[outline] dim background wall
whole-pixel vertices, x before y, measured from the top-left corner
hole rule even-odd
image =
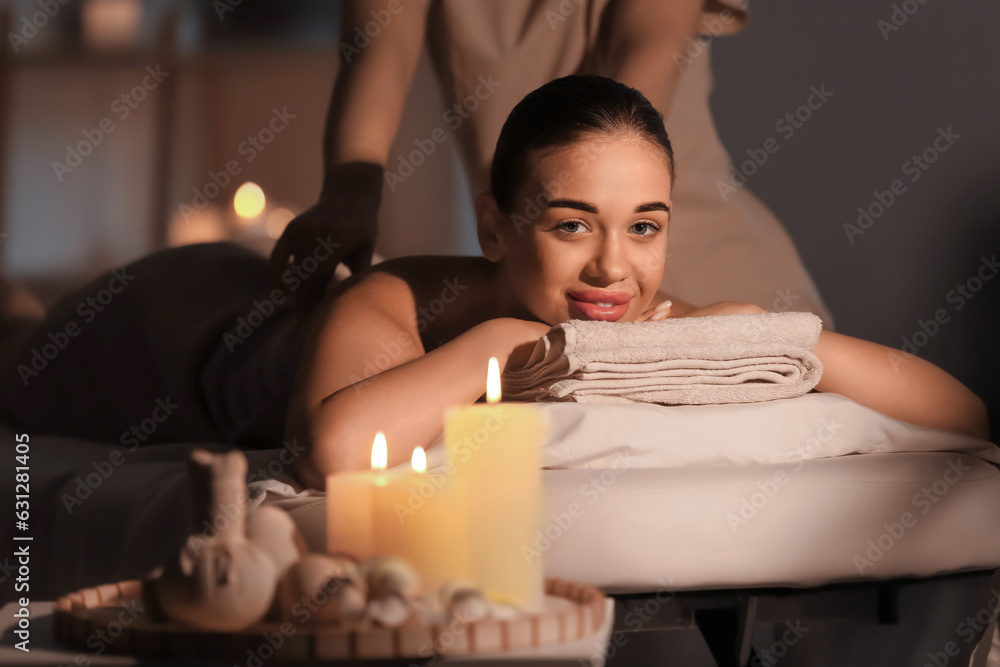
[[[1000,311],[1000,279],[989,281],[959,308],[952,289],[969,281],[1000,248],[1000,201],[997,197],[1000,99],[997,77],[1000,53],[994,34],[1000,13],[997,3],[966,0],[911,2],[754,2],[749,28],[740,35],[715,40],[711,46],[716,82],[712,101],[719,131],[737,166],[772,136],[780,146],[746,181],[787,227],[836,319],[838,331],[899,348],[905,339],[922,344],[917,353],[949,370],[990,401],[996,421],[998,403],[996,328]],[[12,76],[8,121],[6,233],[1,247],[5,270],[52,293],[151,251],[151,153],[157,129],[156,90],[61,184],[50,165],[108,113],[111,101],[141,80],[146,61],[112,69],[63,63],[16,68]],[[220,20],[188,3],[181,33],[185,54],[173,72],[178,97],[170,164],[170,216],[233,158],[244,170],[216,199],[225,206],[242,180],[259,182],[271,200],[298,213],[312,204],[319,190],[323,123],[337,62],[334,5],[301,1],[278,5],[315,17],[310,21],[241,25],[240,7]],[[384,191],[378,250],[384,255],[476,252],[472,211],[452,141],[447,142],[395,192]],[[440,92],[423,57],[392,156],[410,152],[414,141],[442,125]],[[237,150],[247,136],[265,127],[276,107],[296,116],[251,164]],[[916,181],[902,171],[904,162],[933,144],[939,128],[950,128],[961,137]],[[844,229],[898,178],[906,191],[852,243]],[[833,92],[832,97],[786,140],[774,125],[805,102],[813,86]],[[885,39],[878,25],[903,4],[918,10]],[[32,48],[58,45],[60,30],[54,23],[33,39]],[[37,3],[4,2],[18,20]],[[167,2],[149,2],[150,23]],[[947,322],[929,325],[943,308]],[[452,220],[465,220],[454,234]]]
[[[1000,258],[1000,45],[995,36],[1000,6],[987,1],[912,2],[753,2],[751,20],[745,33],[714,42],[715,91],[712,102],[721,136],[736,164],[771,135],[779,139],[780,148],[746,183],[772,209],[789,231],[835,317],[838,331],[900,349],[906,339],[918,345],[918,353],[957,376],[990,403],[994,437],[1000,424],[1000,351],[995,341],[1000,327],[1000,275],[993,274],[969,300],[955,290],[959,283],[975,289],[984,258]],[[834,94],[787,142],[775,129],[775,123],[807,100],[810,87],[823,85]],[[843,225],[858,223],[858,207],[868,208],[898,178],[906,190],[862,235],[849,239]],[[939,128],[950,128],[961,137],[914,181],[903,164],[933,144]],[[891,19],[895,7],[918,8],[899,28],[884,38],[878,22]],[[935,334],[934,318],[944,310]]]

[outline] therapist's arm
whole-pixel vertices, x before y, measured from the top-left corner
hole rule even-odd
[[[954,377],[928,361],[879,344],[823,330],[814,351],[824,368],[821,380],[816,387],[817,391],[838,393],[888,416],[920,426],[950,431],[985,439],[990,437],[987,410],[983,401]]]
[[[351,0],[344,3],[340,41],[340,67],[332,94],[326,122],[323,151],[325,176],[335,166],[351,162],[368,162],[385,166],[402,117],[404,105],[424,43],[430,0]],[[358,29],[364,34],[365,26],[381,16],[386,23],[364,48],[358,48]],[[401,9],[398,13],[392,13],[391,8]]]
[[[322,260],[296,296],[297,303],[305,313],[311,312],[323,295],[338,264],[342,262],[354,273],[369,266],[374,249],[385,166],[400,123],[406,98],[424,42],[430,0],[350,0],[343,4],[341,34],[337,49],[340,65],[328,108],[323,145],[323,182],[319,201],[288,224],[272,251],[270,265],[272,281],[282,288],[282,276],[289,273],[291,257],[297,263],[310,256]],[[325,259],[315,257],[319,246],[334,248]],[[377,34],[369,35],[364,32],[369,24],[380,26]]]
[[[664,116],[668,115],[688,51],[700,28],[704,0],[619,0],[610,7],[610,26],[606,57],[611,77],[641,91]]]

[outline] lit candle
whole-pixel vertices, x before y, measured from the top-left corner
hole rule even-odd
[[[375,518],[374,511],[375,487],[386,485],[387,442],[383,433],[378,432],[373,443],[371,459],[371,471],[358,471],[328,475],[326,481],[327,503],[327,553],[332,554],[346,554],[360,561],[376,555],[373,530]]]
[[[463,501],[468,517],[468,576],[494,601],[514,605],[526,610],[539,608],[544,594],[542,561],[533,551],[534,538],[541,525],[542,495],[541,451],[546,431],[544,416],[536,405],[500,403],[500,374],[497,359],[490,358],[487,383],[487,404],[452,408],[446,412],[444,436],[448,459],[453,469],[455,491]]]
[[[373,530],[375,552],[381,555],[397,556],[406,560],[420,577],[420,593],[432,593],[447,581],[465,577],[467,566],[466,522],[463,503],[458,498],[452,479],[441,473],[427,473],[425,451],[417,446],[412,457],[410,470],[390,471],[385,484],[376,489],[374,505],[375,525]]]
[[[371,470],[336,474],[327,477],[327,553],[346,554],[360,561],[373,556],[396,556],[405,559],[420,577],[420,594],[433,592],[450,579],[468,579],[465,507],[456,496],[452,480],[440,473],[426,473],[426,454],[420,446],[414,450],[409,470],[387,470],[387,443],[383,432],[376,434],[372,449]]]

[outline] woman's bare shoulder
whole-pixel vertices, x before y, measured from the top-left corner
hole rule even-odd
[[[489,262],[481,257],[424,255],[403,257],[384,261],[352,276],[331,288],[328,303],[336,310],[361,306],[376,309],[398,317],[409,318],[419,306],[434,298],[444,290],[465,291],[470,283],[479,283],[490,267]]]

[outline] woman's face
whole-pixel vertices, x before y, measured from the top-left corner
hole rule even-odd
[[[649,308],[658,290],[666,261],[671,182],[667,161],[662,148],[644,139],[592,136],[562,148],[530,154],[531,170],[519,189],[511,217],[492,209],[499,219],[495,227],[495,248],[484,242],[484,255],[498,263],[499,276],[509,297],[543,323],[554,324],[571,319],[633,321]]]

